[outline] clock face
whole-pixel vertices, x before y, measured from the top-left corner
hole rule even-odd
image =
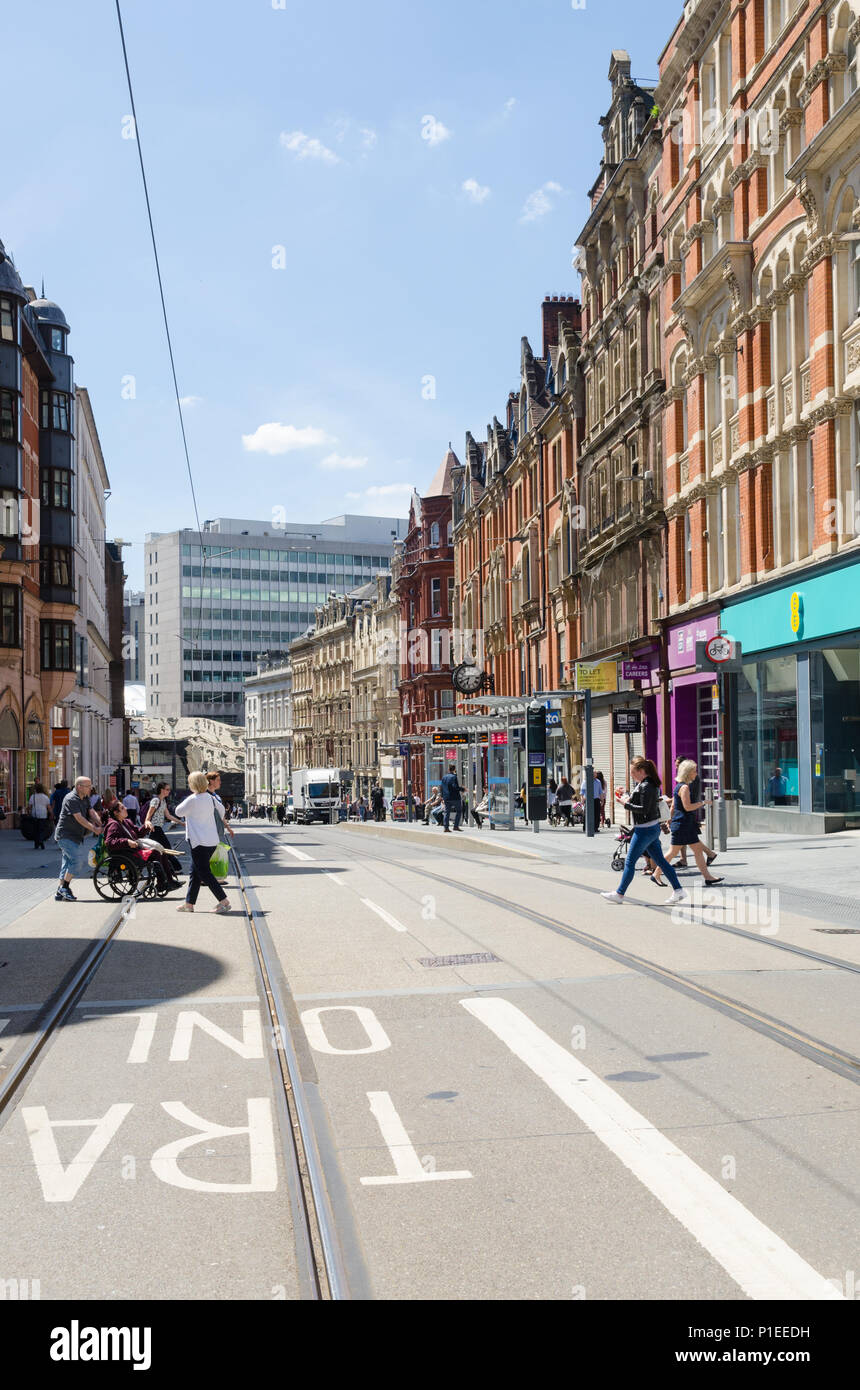
[[[459,692],[466,694],[472,694],[481,688],[483,673],[479,667],[470,663],[462,663],[452,672],[452,683]]]

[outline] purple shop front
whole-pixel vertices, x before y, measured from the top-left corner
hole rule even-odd
[[[667,632],[668,665],[671,676],[671,756],[690,758],[698,762],[704,783],[711,784],[716,776],[718,717],[712,707],[710,687],[713,682],[713,673],[695,673],[696,642],[709,640],[719,632],[719,614],[715,614],[671,627]]]

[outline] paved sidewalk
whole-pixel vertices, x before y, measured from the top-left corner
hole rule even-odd
[[[729,840],[726,852],[718,857],[712,872],[724,876],[725,887],[759,887],[779,889],[785,910],[860,931],[860,831],[848,831],[827,836],[773,835],[747,832]],[[481,830],[473,826],[449,837],[435,827],[400,822],[350,823],[350,829],[361,835],[384,835],[442,846],[446,849],[491,847],[496,851],[534,858],[560,865],[597,867],[598,863],[606,867],[607,887],[615,886],[617,877],[610,865],[618,828],[603,829],[590,840],[579,829],[555,828],[542,824],[538,833],[520,824],[514,831],[490,830],[487,820]],[[680,876],[687,888],[702,880],[693,866]]]
[[[0,929],[8,926],[55,891],[60,869],[60,852],[53,838],[49,838],[42,851],[36,851],[30,841],[25,840],[18,830],[4,831],[0,835]]]

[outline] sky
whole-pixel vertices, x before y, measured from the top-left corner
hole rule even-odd
[[[540,352],[540,303],[546,294],[579,294],[573,254],[603,150],[598,122],[609,103],[608,66],[614,47],[629,51],[634,78],[655,81],[659,54],[681,14],[680,0],[587,0],[581,9],[564,0],[311,0],[120,0],[200,517],[231,516],[316,522],[346,512],[406,516],[411,488],[426,488],[450,442],[461,457],[467,429],[480,438],[518,384],[521,336]],[[60,303],[70,324],[76,381],[89,389],[111,485],[106,535],[122,539],[130,587],[142,587],[144,536],[195,524],[159,300],[114,0],[45,0],[24,6],[1,0],[7,129],[0,194],[0,237],[24,280]]]

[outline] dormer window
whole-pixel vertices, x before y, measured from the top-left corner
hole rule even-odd
[[[13,303],[10,299],[2,298],[0,302],[0,341],[15,342],[15,311]]]
[[[50,336],[51,346],[51,350],[62,353],[65,349],[64,342],[65,337],[63,329],[57,328],[52,328]]]

